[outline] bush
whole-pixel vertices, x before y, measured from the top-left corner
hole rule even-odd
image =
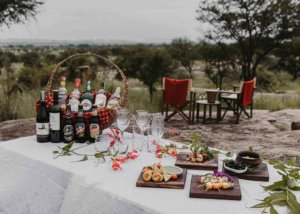
[[[268,70],[261,68],[257,70],[257,79],[256,86],[260,92],[261,91],[274,92],[278,87],[280,82],[276,74]]]

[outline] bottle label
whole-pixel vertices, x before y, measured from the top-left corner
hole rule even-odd
[[[71,111],[74,112],[78,112],[78,107],[80,102],[78,100],[74,98],[72,98],[69,103],[70,103],[71,107]]]
[[[84,101],[83,99],[81,103],[83,106],[83,110],[86,111],[90,111],[92,107],[92,102],[90,100],[86,99],[84,99]]]
[[[76,132],[76,136],[79,137],[84,137],[85,135],[85,124],[83,123],[76,123],[76,128],[75,126]]]
[[[95,104],[96,104],[98,108],[104,108],[106,104],[107,97],[103,94],[98,94],[97,96],[96,94]]]
[[[50,111],[50,129],[52,130],[56,130],[54,131],[60,130],[60,113],[51,113]]]
[[[100,132],[100,128],[99,124],[93,123],[94,124],[90,124],[90,137],[93,138],[97,138],[99,136]]]
[[[74,130],[72,125],[66,125],[63,130],[64,135],[64,139],[67,141],[71,141],[74,140]]]
[[[36,135],[48,135],[50,134],[49,123],[36,123]]]
[[[107,108],[110,108],[116,110],[119,108],[119,101],[114,99],[112,100],[110,100],[107,106]]]

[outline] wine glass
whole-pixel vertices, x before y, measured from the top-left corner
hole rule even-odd
[[[102,134],[100,137],[99,134],[96,138],[95,143],[95,150],[101,153],[106,154],[108,152],[111,140],[111,137],[107,134]]]
[[[152,118],[152,125],[157,126],[158,128],[158,142],[160,145],[160,142],[164,134],[164,116],[160,115],[154,115]]]
[[[124,136],[124,132],[129,125],[130,121],[130,115],[128,110],[126,109],[121,109],[116,112],[117,116],[117,125],[119,129],[121,132],[122,142],[118,142],[117,144],[119,153],[122,154],[126,153],[128,149],[128,144],[125,140]]]
[[[151,119],[151,115],[147,112],[149,111],[143,110],[137,110],[136,113],[136,117],[135,115],[136,122],[140,129],[142,130],[143,134],[144,134],[147,128],[147,126],[149,126]]]

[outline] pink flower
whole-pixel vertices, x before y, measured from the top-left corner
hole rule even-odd
[[[158,147],[158,144],[156,140],[152,140],[154,141],[151,141],[152,145],[157,145]]]
[[[132,160],[137,158],[139,155],[137,150],[133,150],[132,152],[128,152],[126,155],[127,159],[132,159]]]
[[[170,149],[169,152],[170,155],[174,157],[177,156],[177,151],[173,149]]]
[[[117,162],[113,161],[112,166],[113,170],[120,170],[121,168],[120,164]]]
[[[156,152],[156,157],[158,158],[162,158],[162,152]]]
[[[115,157],[113,161],[119,163],[119,164],[124,163],[125,163],[127,159],[125,158],[127,157]]]

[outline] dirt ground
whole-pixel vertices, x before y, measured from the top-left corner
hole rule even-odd
[[[176,116],[166,123],[166,132],[165,137],[179,142],[188,141],[191,133],[196,132],[200,133],[202,137],[202,141],[212,147],[235,152],[247,149],[251,146],[257,151],[262,154],[263,157],[283,160],[287,160],[291,157],[297,157],[298,163],[300,163],[300,130],[294,131],[291,130],[291,122],[298,118],[300,121],[300,110],[287,110],[272,112],[265,110],[255,110],[253,118],[251,119],[242,118],[239,125],[234,123],[234,119],[230,113],[225,117],[223,121],[218,124],[202,124],[201,122],[190,125],[183,121],[180,117]],[[0,141],[4,141],[16,138],[35,134],[35,118],[27,119],[7,121],[0,123]]]

